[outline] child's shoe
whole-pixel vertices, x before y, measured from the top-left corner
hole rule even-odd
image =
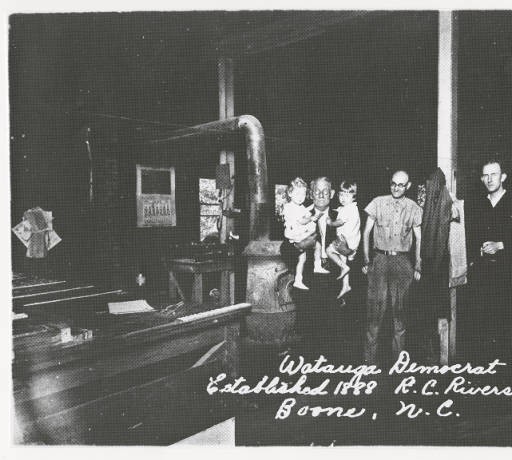
[[[293,283],[293,287],[303,290],[309,290],[309,288],[305,285],[304,285],[302,281],[298,281],[298,280]]]
[[[319,264],[314,266],[314,273],[329,274],[330,272],[330,271],[324,268],[320,265]]]

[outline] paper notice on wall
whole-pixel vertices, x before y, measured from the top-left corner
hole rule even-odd
[[[48,250],[50,250],[62,241],[62,240],[57,233],[53,230],[52,229],[49,233],[48,238]]]
[[[25,246],[26,247],[28,247],[29,243],[32,233],[30,225],[27,221],[23,220],[18,224],[11,229],[14,233]]]
[[[42,211],[43,214],[47,223],[47,249],[50,250],[62,241],[60,237],[53,229],[53,216],[52,211]],[[32,229],[31,225],[29,221],[24,219],[14,227],[11,229],[14,233],[23,244],[28,248],[32,234]]]

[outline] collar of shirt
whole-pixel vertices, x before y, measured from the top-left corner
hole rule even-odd
[[[490,194],[487,195],[487,197],[494,208],[506,192],[506,190],[502,188],[501,192],[493,197],[492,198]]]
[[[406,205],[405,195],[400,198],[398,199],[395,198],[391,195],[389,195],[389,199],[388,204],[394,207],[405,207]]]

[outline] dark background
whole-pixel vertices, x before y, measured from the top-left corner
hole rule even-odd
[[[54,270],[115,280],[130,279],[138,270],[162,274],[160,256],[174,244],[199,239],[198,177],[214,177],[219,149],[230,147],[237,154],[237,204],[243,208],[247,202],[243,140],[236,136],[226,139],[199,139],[152,145],[147,141],[175,129],[218,119],[218,57],[231,51],[222,44],[236,42],[257,30],[282,30],[282,24],[304,20],[311,12],[267,11],[261,12],[105,13],[14,15],[10,17],[9,58],[11,145],[11,205],[13,225],[21,220],[24,210],[37,206],[54,211],[54,227],[63,240],[49,255]],[[367,12],[341,23],[323,27],[319,33],[291,43],[280,43],[278,38],[269,48],[256,53],[234,51],[235,115],[252,114],[260,120],[265,131],[271,193],[275,183],[286,183],[298,174],[308,180],[317,175],[329,175],[337,185],[343,176],[354,177],[359,183],[359,203],[361,210],[374,195],[388,193],[389,174],[396,168],[408,169],[416,188],[437,166],[437,108],[438,12]],[[497,152],[509,155],[511,143],[512,14],[508,12],[477,12],[458,12],[458,196],[464,198],[478,188],[478,164],[482,156]],[[177,227],[161,229],[136,229],[135,168],[135,164],[176,167]],[[24,246],[13,236],[13,269],[24,269]],[[89,203],[87,137],[93,154],[94,201]],[[271,236],[281,238],[280,224],[274,223]],[[246,222],[239,222],[242,233]]]

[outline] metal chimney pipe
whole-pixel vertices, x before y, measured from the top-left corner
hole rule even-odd
[[[251,314],[246,318],[248,340],[258,343],[280,344],[294,339],[295,308],[289,287],[293,279],[280,255],[281,241],[269,241],[270,218],[269,191],[264,136],[261,124],[253,115],[242,115],[242,116],[216,121],[174,131],[166,138],[152,141],[152,143],[161,143],[201,135],[218,135],[243,129],[245,133],[250,201],[249,226],[249,242],[243,253],[247,260],[247,277],[246,300],[252,304]]]
[[[161,143],[201,135],[215,135],[238,131],[242,128],[245,132],[246,150],[248,165],[248,176],[250,200],[249,221],[249,240],[269,240],[270,224],[270,209],[268,185],[268,178],[265,147],[263,128],[259,120],[251,115],[243,115],[222,120],[202,124],[174,131],[169,137],[151,141],[151,143]]]

